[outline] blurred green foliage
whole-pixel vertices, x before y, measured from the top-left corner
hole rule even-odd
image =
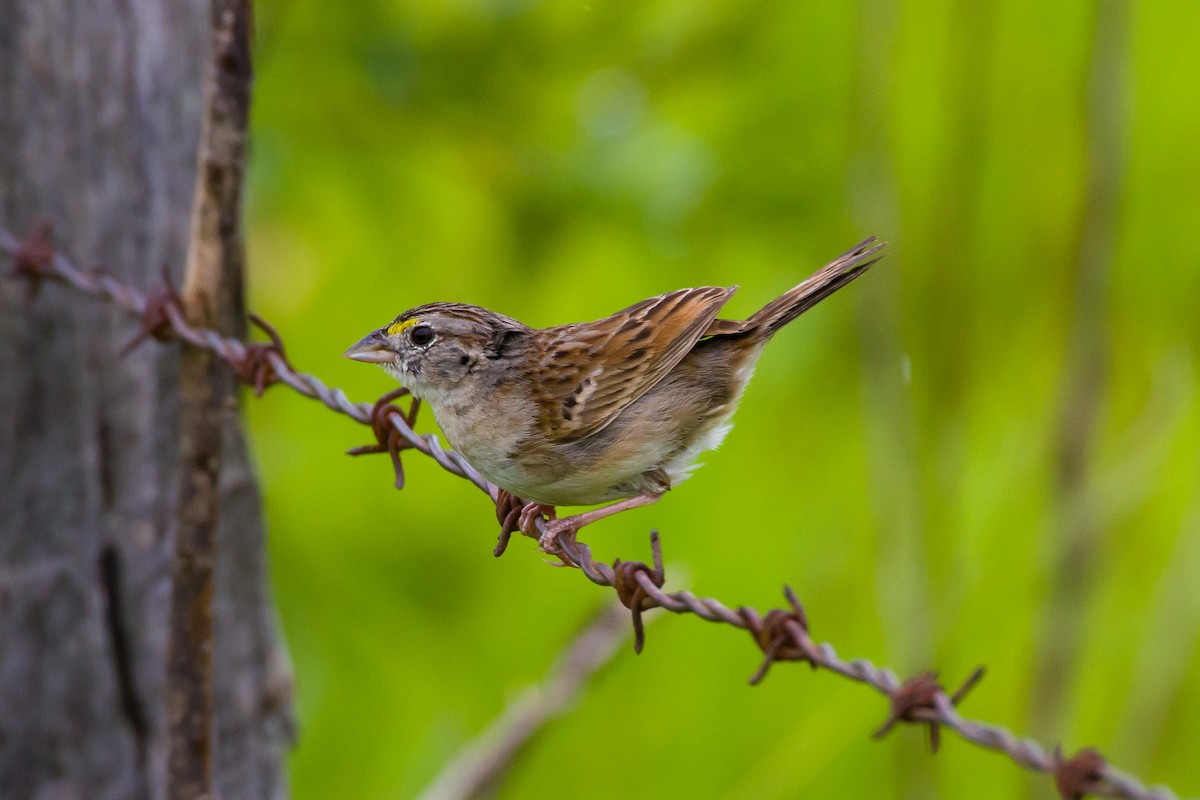
[[[1200,6],[1190,0],[1069,2],[740,3],[732,0],[355,2],[263,1],[260,6],[250,211],[251,307],[280,326],[294,362],[365,400],[394,387],[385,373],[340,359],[343,348],[413,304],[448,299],[479,303],[538,326],[599,317],[650,295],[693,284],[742,285],[727,314],[743,317],[869,233],[893,243],[886,262],[780,334],[765,353],[725,446],[661,504],[601,523],[586,536],[600,558],[648,559],[647,530],[662,531],[672,587],[764,609],[781,604],[784,581],[806,602],[817,638],[907,673],[935,665],[952,684],[979,662],[991,669],[963,711],[1068,749],[1092,744],[1141,777],[1200,795],[1200,406],[1196,405],[1200,285],[1200,53],[1180,38],[1200,27]],[[300,737],[291,768],[297,799],[412,797],[524,687],[536,681],[605,593],[577,574],[545,567],[529,540],[516,540],[503,560],[491,557],[497,526],[485,497],[423,458],[407,458],[408,488],[396,493],[385,457],[346,459],[340,452],[368,440],[367,431],[285,391],[247,403],[268,504],[275,589],[295,665]],[[500,790],[503,797],[1052,797],[1051,784],[953,738],[932,759],[918,730],[901,729],[882,745],[869,739],[886,706],[871,690],[784,664],[756,689],[745,685],[759,659],[747,636],[691,617],[654,621],[643,656],[626,647],[570,713],[539,737]]]

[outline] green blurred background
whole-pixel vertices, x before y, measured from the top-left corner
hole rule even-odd
[[[343,348],[406,308],[433,300],[473,301],[539,326],[599,317],[647,296],[684,286],[741,284],[727,314],[743,317],[870,233],[892,242],[886,262],[780,334],[766,351],[725,446],[661,504],[600,523],[585,537],[600,558],[648,559],[648,529],[662,531],[671,587],[769,609],[789,582],[807,605],[816,638],[910,674],[932,665],[952,684],[981,662],[991,670],[963,711],[1068,749],[1095,744],[1119,766],[1187,795],[1200,794],[1200,414],[1197,402],[1200,278],[1200,50],[1182,43],[1200,24],[1195,1],[771,3],[726,0],[361,2],[260,2],[250,213],[250,305],[281,328],[293,361],[365,401],[394,387],[384,372],[340,359]],[[408,488],[395,492],[386,456],[350,459],[340,453],[369,439],[366,430],[284,390],[247,403],[269,511],[275,589],[296,672],[299,738],[291,769],[297,799],[412,797],[524,687],[538,680],[589,614],[611,596],[575,573],[547,567],[528,539],[493,559],[497,523],[484,496],[423,458],[407,457]],[[777,667],[761,687],[746,686],[759,658],[747,635],[688,616],[653,621],[643,656],[626,645],[569,712],[535,741],[501,786],[501,797],[1053,797],[1050,782],[952,738],[934,759],[915,728],[872,742],[886,705],[872,690],[791,664]]]

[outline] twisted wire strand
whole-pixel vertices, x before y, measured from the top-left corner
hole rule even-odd
[[[749,631],[766,654],[755,683],[775,661],[801,661],[874,688],[892,703],[892,715],[878,733],[884,733],[896,722],[927,724],[936,750],[938,725],[951,729],[967,742],[1005,755],[1021,767],[1053,775],[1063,797],[1097,796],[1141,800],[1178,800],[1167,787],[1147,787],[1138,779],[1107,764],[1095,751],[1084,750],[1069,760],[1031,739],[1019,737],[1004,727],[963,717],[954,705],[983,671],[979,670],[953,698],[928,674],[902,682],[893,671],[864,659],[844,660],[830,642],[816,643],[809,637],[805,615],[789,588],[786,592],[792,611],[772,610],[764,616],[750,608],[731,609],[716,599],[699,597],[687,590],[665,592],[658,532],[651,532],[655,568],[640,562],[617,562],[612,565],[594,560],[588,547],[569,533],[558,536],[549,552],[566,566],[580,569],[592,583],[613,588],[633,614],[638,648],[641,644],[640,612],[656,607]],[[330,387],[314,375],[298,371],[289,363],[275,334],[265,323],[258,322],[275,340],[275,345],[251,344],[188,325],[173,289],[151,295],[125,285],[99,270],[82,271],[56,251],[37,251],[33,245],[49,246],[48,229],[22,242],[0,226],[0,249],[15,257],[17,277],[61,283],[142,317],[144,326],[159,304],[173,335],[194,346],[210,350],[232,366],[247,381],[245,367],[254,347],[265,349],[264,359],[271,372],[266,384],[277,382],[362,424],[372,426],[378,405],[351,401],[342,390]],[[386,423],[404,443],[388,447],[380,434],[380,447],[369,452],[391,449],[398,465],[398,449],[414,449],[435,460],[444,470],[470,481],[500,507],[506,493],[483,477],[457,452],[445,449],[436,435],[417,433],[398,406],[387,405]],[[545,530],[542,518],[535,521],[538,532]]]

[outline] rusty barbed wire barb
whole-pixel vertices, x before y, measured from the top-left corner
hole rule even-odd
[[[891,712],[881,727],[874,732],[873,738],[879,739],[886,735],[897,722],[928,722],[931,748],[933,752],[937,751],[939,743],[938,725],[936,715],[935,698],[944,692],[936,677],[936,673],[928,671],[911,678],[890,696]]]
[[[248,313],[246,317],[269,337],[270,342],[251,342],[246,345],[246,352],[242,362],[235,367],[240,381],[253,387],[257,397],[261,397],[267,387],[280,381],[269,355],[275,355],[286,364],[287,360],[282,340],[276,329],[254,313]]]
[[[1105,760],[1095,749],[1087,748],[1080,751],[1070,759],[1065,759],[1060,745],[1054,752],[1055,769],[1053,773],[1057,790],[1064,800],[1079,800],[1092,792],[1104,779]]]
[[[936,754],[940,745],[940,725],[943,724],[938,711],[938,702],[947,695],[938,681],[936,672],[927,671],[910,679],[891,695],[891,712],[881,727],[873,734],[873,738],[879,739],[886,735],[897,722],[927,723],[931,750]],[[985,669],[978,666],[949,699],[950,706],[955,707],[984,675]]]
[[[141,320],[139,327],[132,338],[118,351],[118,356],[125,356],[151,337],[161,342],[168,341],[176,337],[174,317],[182,318],[182,300],[177,290],[171,282],[169,275],[164,268],[162,277],[163,285],[145,295],[145,304],[140,314]],[[99,277],[99,270],[93,272],[94,277]]]
[[[413,446],[401,437],[399,431],[391,423],[390,418],[393,413],[400,414],[409,428],[413,427],[419,408],[419,400],[413,397],[408,414],[394,404],[395,400],[410,394],[407,389],[401,387],[382,396],[373,406],[370,413],[369,425],[376,437],[376,443],[352,448],[347,451],[347,455],[356,456],[377,453],[389,453],[395,475],[395,488],[402,489],[406,483],[400,451]]]
[[[621,603],[630,610],[634,632],[634,651],[639,654],[643,651],[645,638],[642,612],[657,606],[657,602],[643,589],[639,579],[644,578],[660,590],[665,580],[665,569],[662,559],[661,545],[655,530],[652,537],[653,568],[643,562],[615,560],[612,566],[612,585]]]
[[[928,725],[932,733],[944,726],[971,744],[1003,754],[1017,765],[1052,776],[1064,797],[1094,796],[1143,800],[1178,800],[1168,787],[1148,787],[1134,777],[1112,767],[1096,750],[1086,749],[1067,761],[1034,740],[1018,737],[1004,727],[961,717],[955,705],[983,674],[980,667],[952,697],[940,689],[933,672],[903,684],[891,670],[864,659],[844,660],[830,642],[816,643],[809,636],[808,617],[791,589],[785,587],[787,609],[772,609],[763,615],[747,607],[732,610],[716,599],[699,597],[686,590],[664,592],[665,575],[658,532],[650,532],[654,569],[641,562],[617,560],[612,566],[594,559],[588,546],[569,533],[558,537],[546,553],[566,566],[579,569],[592,583],[612,588],[634,617],[636,651],[641,649],[640,613],[655,606],[748,631],[765,657],[751,681],[761,681],[776,661],[807,661],[811,666],[872,687],[888,699],[892,713],[882,732],[898,723]],[[503,552],[516,528],[522,502],[487,481],[456,452],[444,449],[436,435],[415,432],[416,403],[406,413],[390,402],[404,395],[403,391],[391,392],[375,403],[353,402],[339,389],[331,388],[314,375],[297,371],[284,356],[281,337],[258,320],[272,342],[248,344],[189,326],[175,303],[162,303],[174,335],[195,346],[209,349],[230,365],[243,382],[265,386],[278,382],[375,431],[377,443],[359,452],[393,452],[413,448],[434,460],[445,470],[469,481],[490,497],[502,528],[495,553]],[[147,296],[99,271],[86,272],[76,269],[47,242],[49,227],[22,243],[0,226],[0,249],[21,260],[10,273],[20,279],[61,283],[141,316],[146,315]],[[545,522],[539,516],[530,535],[541,534]]]
[[[11,277],[26,280],[29,288],[29,298],[35,298],[39,293],[42,281],[57,279],[51,268],[54,256],[54,250],[51,223],[47,220],[42,220],[35,224],[34,229],[23,242],[15,242],[15,248],[10,250],[14,262],[10,273]]]
[[[23,243],[10,232],[0,227],[0,248],[14,258],[13,277],[36,281],[51,281],[68,285],[85,294],[106,299],[123,309],[140,315],[145,305],[145,297],[137,290],[125,286],[109,276],[98,271],[85,272],[77,269],[52,246],[50,223],[43,221],[36,225],[33,234]]]
[[[809,636],[809,625],[805,611],[790,586],[785,585],[784,593],[792,610],[774,609],[768,612],[765,618],[759,616],[756,610],[744,606],[738,609],[744,624],[763,653],[763,659],[758,669],[749,680],[750,685],[756,685],[764,679],[773,663],[777,661],[807,661],[813,669],[817,668],[814,644]]]
[[[502,489],[498,491],[495,501],[497,521],[501,523],[501,528],[493,554],[497,557],[501,556],[506,550],[513,533],[519,530],[521,513],[525,502],[518,497]]]

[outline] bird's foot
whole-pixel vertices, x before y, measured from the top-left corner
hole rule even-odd
[[[652,504],[661,499],[661,494],[641,494],[598,508],[549,522],[545,527],[545,531],[539,540],[540,548],[548,552],[557,537],[569,533],[573,535],[581,528],[594,522],[620,512]]]
[[[535,502],[529,502],[522,508],[518,522],[518,528],[523,534],[532,538],[539,538],[540,534],[537,529],[536,524],[538,517],[545,515],[548,520],[552,521],[556,520],[556,511],[554,506]]]
[[[566,534],[574,534],[586,523],[581,519],[582,515],[573,515],[559,519],[552,519],[545,524],[544,532],[539,539],[539,547],[545,552],[550,552],[557,538]]]

